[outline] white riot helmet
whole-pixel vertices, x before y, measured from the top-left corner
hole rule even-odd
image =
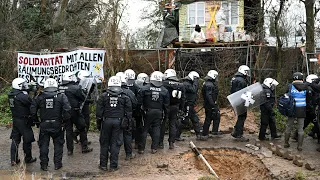
[[[124,73],[126,75],[127,79],[127,84],[133,84],[136,77],[136,73],[131,69],[127,69]]]
[[[70,82],[75,81],[75,76],[73,72],[67,72],[63,73],[63,74],[62,78],[63,82]]]
[[[121,78],[117,76],[113,76],[109,78],[108,83],[108,89],[112,91],[120,91],[121,89]]]
[[[126,75],[122,72],[119,72],[115,75],[118,77],[120,77],[120,79],[122,83],[122,84],[126,84],[127,83],[127,79]]]
[[[47,91],[57,91],[58,87],[58,84],[56,80],[52,78],[48,78],[44,83],[44,90]]]
[[[125,74],[122,72],[117,72],[115,76],[116,76],[120,77],[121,74]]]
[[[312,81],[318,78],[318,76],[314,74],[311,74],[307,76],[306,80],[307,81],[305,82],[312,83]]]
[[[162,84],[163,73],[159,71],[154,71],[150,76],[150,83],[157,87],[160,87]]]
[[[213,79],[216,79],[218,76],[218,72],[214,70],[210,70],[207,74],[207,76]]]
[[[24,90],[28,89],[28,85],[25,79],[21,78],[15,78],[12,82],[12,88],[15,89],[20,90]]]
[[[77,77],[81,80],[85,80],[83,79],[88,78],[90,77],[90,73],[89,72],[84,70],[80,70],[78,73]]]
[[[271,78],[266,78],[263,83],[263,84],[272,89],[274,88],[279,84],[275,79]]]
[[[140,73],[139,75],[138,73],[137,80],[143,83],[149,83],[150,79],[149,81],[149,76],[145,73]]]
[[[167,69],[164,73],[164,79],[168,79],[169,78],[177,80],[176,73],[177,72],[173,69]]]
[[[193,82],[195,78],[200,78],[199,74],[195,71],[191,71],[188,75],[189,79],[190,78]]]
[[[238,68],[238,72],[246,76],[250,76],[250,68],[246,65],[242,65]]]

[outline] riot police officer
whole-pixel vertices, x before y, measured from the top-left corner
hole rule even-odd
[[[168,90],[170,97],[169,116],[168,114],[169,126],[169,149],[174,149],[174,145],[177,129],[176,125],[178,120],[178,119],[177,115],[179,111],[183,111],[185,100],[185,94],[184,87],[182,83],[179,83],[179,81],[176,75],[176,71],[172,69],[167,69],[164,73],[164,79],[165,79],[163,83],[164,87]],[[161,126],[161,130],[159,147],[163,149],[163,143],[165,131],[166,120],[165,118],[162,122]]]
[[[197,99],[198,87],[199,79],[200,77],[198,73],[194,71],[191,71],[188,75],[188,76],[183,79],[183,83],[185,91],[185,97],[186,95],[184,111],[186,115],[186,116],[185,120],[180,123],[184,124],[188,124],[189,120],[191,120],[193,125],[194,130],[198,139],[200,139],[200,124],[198,115],[194,108],[195,108],[196,103]],[[180,141],[182,140],[180,136],[182,132],[182,127],[181,125],[178,129],[176,136],[176,140]]]
[[[302,151],[302,147],[304,136],[303,125],[304,127],[304,122],[306,115],[306,97],[308,86],[307,84],[303,82],[303,74],[300,72],[295,72],[293,75],[293,80],[292,84],[289,84],[287,92],[288,93],[290,92],[291,96],[295,99],[295,112],[294,117],[288,117],[287,127],[285,133],[285,142],[284,147],[286,148],[290,147],[289,141],[291,132],[291,129],[293,125],[295,120],[297,120],[298,140],[298,145],[297,147],[298,151]]]
[[[73,73],[71,72],[67,72],[63,74],[63,85],[59,87],[60,91],[62,92],[66,95],[71,106],[71,110],[70,112],[71,116],[71,120],[66,122],[65,126],[66,130],[66,142],[68,151],[68,155],[72,155],[73,153],[74,146],[73,141],[73,124],[75,124],[76,128],[79,130],[80,134],[80,140],[82,148],[82,153],[87,153],[93,151],[91,150],[93,149],[88,147],[88,143],[86,129],[85,121],[80,108],[82,103],[85,99],[85,95],[81,87],[76,84],[75,83],[75,77]]]
[[[266,78],[263,83],[262,85],[263,89],[263,95],[265,96],[266,100],[265,104],[260,105],[261,115],[261,119],[259,137],[260,140],[270,140],[264,135],[266,135],[266,131],[268,126],[269,126],[271,135],[271,139],[277,139],[281,137],[281,136],[277,134],[276,123],[275,118],[275,114],[273,110],[273,108],[275,101],[275,88],[279,83],[274,79],[270,78]]]
[[[32,116],[37,122],[38,120],[37,113],[40,108],[40,130],[39,137],[40,159],[41,170],[47,171],[48,167],[49,157],[48,159],[50,137],[53,139],[54,149],[54,160],[55,170],[59,170],[62,166],[63,148],[64,140],[64,136],[62,128],[64,123],[70,120],[70,113],[71,107],[67,98],[65,94],[61,93],[58,93],[58,84],[55,79],[49,78],[44,83],[44,92],[35,99],[34,100],[30,108]]]
[[[123,130],[124,145],[126,156],[126,158],[124,159],[128,160],[133,159],[135,156],[136,155],[132,153],[132,127],[133,127],[132,123],[133,123],[132,119],[130,119],[128,128],[124,129]],[[124,73],[117,73],[117,78],[118,76],[121,80],[121,88],[124,94],[130,98],[133,110],[132,108],[131,112],[132,111],[136,108],[137,104],[137,100],[134,93],[127,87],[127,78]]]
[[[202,95],[204,100],[205,116],[205,121],[203,126],[203,130],[201,139],[203,140],[207,140],[208,139],[209,129],[212,119],[213,121],[213,130],[212,134],[215,135],[220,135],[223,133],[217,130],[219,130],[220,120],[220,113],[219,108],[216,102],[217,101],[218,93],[219,93],[218,86],[216,83],[216,80],[218,76],[218,72],[214,70],[210,70],[205,78],[205,81],[202,90]]]
[[[138,101],[138,108],[144,107],[143,108],[145,114],[144,117],[145,117],[144,124],[143,128],[142,141],[139,145],[138,149],[139,154],[143,154],[145,149],[147,134],[151,127],[151,136],[152,140],[151,149],[151,153],[153,154],[157,152],[158,147],[160,139],[160,134],[161,122],[163,119],[163,111],[165,116],[164,119],[166,119],[168,115],[169,111],[169,103],[170,99],[168,91],[162,84],[163,73],[158,71],[154,71],[150,76],[150,83],[143,87],[139,92],[137,97]]]
[[[87,95],[87,97],[83,105],[82,111],[81,112],[84,118],[86,126],[86,131],[87,133],[90,127],[90,104],[91,104],[95,101],[92,99],[92,95],[91,95],[95,85],[94,83],[89,91],[88,89],[89,92],[85,92]],[[85,79],[90,77],[90,73],[88,71],[82,70],[78,72],[77,77],[77,83],[80,83],[80,81],[84,81]],[[76,129],[74,131],[74,139],[77,144],[79,142],[77,136],[79,135],[79,131],[80,130]],[[91,144],[90,140],[89,142],[88,140],[88,144]]]
[[[249,67],[245,65],[241,65],[238,69],[238,71],[232,79],[231,81],[231,85],[230,94],[232,94],[242,89],[246,88],[249,84],[247,77],[250,76],[250,69]],[[231,135],[239,141],[247,142],[249,139],[243,136],[244,123],[247,117],[247,112],[244,113],[238,116],[238,118]]]
[[[142,109],[136,108],[134,115],[135,123],[135,129],[133,135],[134,133],[135,147],[133,148],[138,149],[138,144],[141,143],[142,136],[143,130],[143,114],[141,110]],[[139,92],[143,87],[149,83],[149,76],[145,73],[139,73],[135,82],[136,86],[137,85],[139,89]]]
[[[131,69],[126,69],[128,70],[124,71],[124,73],[127,79],[127,83],[126,83],[129,89],[136,95],[137,95],[139,88],[135,83],[136,73]]]
[[[97,128],[100,132],[100,163],[99,168],[102,170],[107,170],[107,166],[109,158],[109,151],[110,153],[110,171],[118,170],[118,159],[120,148],[123,142],[123,134],[122,130],[128,128],[129,124],[128,120],[129,121],[132,117],[132,107],[130,98],[124,94],[121,88],[121,81],[119,77],[113,76],[108,80],[108,87],[107,91],[100,96],[98,101],[96,110]]]
[[[21,136],[23,140],[23,150],[25,155],[24,159],[25,163],[31,163],[36,161],[36,158],[32,158],[32,142],[35,142],[33,131],[31,127],[33,123],[32,119],[30,119],[30,107],[32,100],[28,95],[27,90],[28,86],[26,81],[22,78],[17,78],[12,81],[12,90],[8,94],[9,103],[10,109],[12,113],[12,131],[10,137],[12,140],[10,152],[11,154],[11,165],[13,166],[21,162],[18,155],[18,148],[21,141]]]

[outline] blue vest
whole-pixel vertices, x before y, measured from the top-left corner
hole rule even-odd
[[[306,90],[302,91],[298,91],[295,87],[295,86],[292,85],[291,90],[291,94],[292,96],[295,100],[295,106],[298,107],[306,107]]]

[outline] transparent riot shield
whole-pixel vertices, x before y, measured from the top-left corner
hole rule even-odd
[[[98,98],[97,81],[96,82],[95,78],[86,78],[82,80],[80,80],[79,85],[84,91],[86,95],[85,100],[82,104],[80,108],[81,110],[83,106],[85,101],[89,98],[90,94],[91,94],[94,101],[96,101]]]
[[[266,102],[266,97],[263,91],[263,88],[259,82],[258,82],[247,87],[232,94],[228,96],[227,97],[234,110],[237,115],[240,115],[244,113],[248,110],[256,107]]]

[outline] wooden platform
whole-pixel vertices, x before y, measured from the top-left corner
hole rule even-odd
[[[176,42],[173,44],[174,48],[193,48],[210,47],[239,47],[251,45],[254,43],[252,41],[248,41],[230,42],[226,42],[220,43],[216,42],[212,42],[198,43],[200,44],[190,42],[188,41],[185,41],[181,42]]]

